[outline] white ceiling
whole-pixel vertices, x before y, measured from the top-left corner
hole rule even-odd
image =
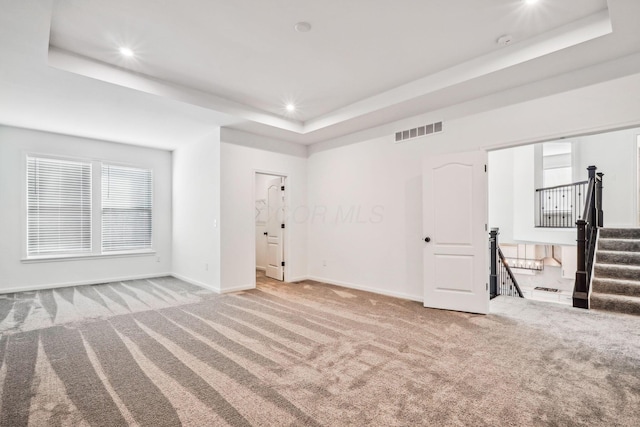
[[[640,16],[640,2],[634,0],[540,0],[536,6],[526,6],[522,0],[271,0],[184,0],[177,2],[170,0],[0,0],[3,12],[0,16],[0,122],[9,124],[166,148],[170,149],[225,126],[305,144],[309,144],[412,115],[445,109],[465,102],[590,67],[640,51],[640,31],[633,17]],[[299,21],[309,21],[313,27],[310,33],[296,33],[292,26]],[[118,54],[119,46],[130,46],[137,54],[129,61]],[[515,41],[505,48],[495,42],[503,34],[511,34]],[[293,100],[299,107],[295,114],[287,114],[283,106]],[[640,64],[630,63],[628,72],[640,72]],[[571,89],[570,80],[556,91]]]

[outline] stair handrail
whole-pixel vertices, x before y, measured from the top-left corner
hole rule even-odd
[[[501,250],[498,243],[499,228],[492,228],[490,232],[490,298],[505,294],[509,296],[516,296],[511,294],[514,288],[519,298],[524,298],[523,294],[512,271]],[[504,286],[504,282],[508,282],[508,286]],[[499,278],[503,278],[499,284]]]
[[[535,197],[536,211],[535,226],[543,228],[574,228],[576,225],[574,221],[581,213],[582,206],[585,201],[585,187],[590,182],[586,180],[572,183],[535,189]]]
[[[498,245],[498,254],[502,264],[503,265],[508,276],[517,292],[517,293],[520,298],[524,298],[523,294],[515,277],[501,250],[501,249]]]
[[[577,228],[577,268],[573,296],[573,307],[589,309],[589,296],[591,285],[591,273],[595,257],[596,245],[599,229],[603,227],[602,184],[604,173],[596,173],[597,166],[590,166],[587,168],[589,176],[589,183],[582,217],[576,222]]]

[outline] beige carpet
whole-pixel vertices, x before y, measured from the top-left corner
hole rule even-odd
[[[481,316],[426,309],[415,303],[313,282],[294,284],[271,282],[261,277],[258,290],[218,296],[172,278],[164,278],[0,296],[0,423],[4,426],[118,426],[122,425],[185,426],[271,426],[558,425],[638,425],[640,418],[640,317],[602,313],[504,297],[492,301],[493,315]]]

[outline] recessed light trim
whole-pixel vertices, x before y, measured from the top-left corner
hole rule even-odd
[[[290,103],[285,106],[287,112],[294,112],[296,110],[296,106],[294,104]]]
[[[536,4],[539,0],[523,0],[525,4],[530,5],[532,5]]]
[[[124,47],[124,46],[119,48],[119,51],[122,56],[129,57],[133,57],[134,55],[134,53],[132,49],[128,47]]]

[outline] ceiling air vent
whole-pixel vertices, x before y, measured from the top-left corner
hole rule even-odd
[[[426,136],[437,133],[441,133],[443,130],[443,122],[438,122],[398,132],[395,133],[395,142],[401,142],[407,140],[421,137]]]

